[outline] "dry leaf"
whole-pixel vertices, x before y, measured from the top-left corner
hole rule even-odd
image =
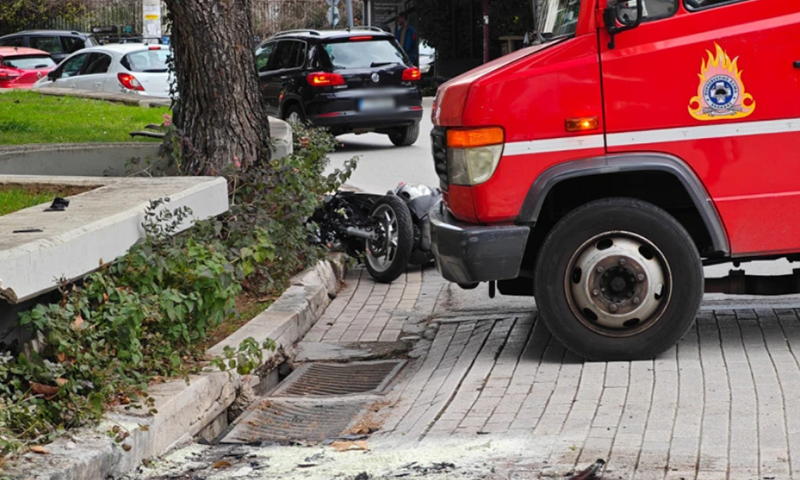
[[[107,293],[104,292],[103,295],[103,302],[105,303],[109,301],[109,297]]]
[[[84,319],[82,317],[81,313],[79,313],[71,325],[72,330],[81,330],[84,323]]]
[[[219,469],[231,467],[231,465],[228,461],[220,460],[216,462],[212,465],[213,470],[214,469]]]
[[[49,452],[42,446],[30,446],[30,451],[37,454],[48,454]]]
[[[60,352],[56,354],[56,357],[59,363],[64,363],[66,360],[66,355],[63,353]]]
[[[123,444],[122,447],[123,450],[127,452],[131,450],[132,448],[132,446],[128,444]]]
[[[55,381],[59,386],[60,387],[66,385],[68,382],[68,380],[63,378],[58,377]]]
[[[60,388],[52,386],[45,385],[33,382],[30,382],[31,388],[35,394],[42,395],[47,400],[52,400],[57,394]]]
[[[330,445],[334,448],[339,452],[352,451],[364,451],[369,449],[365,440],[361,440],[359,441],[335,441]]]

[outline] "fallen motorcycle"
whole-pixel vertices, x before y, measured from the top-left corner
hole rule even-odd
[[[425,265],[433,261],[428,213],[441,197],[441,192],[424,186],[412,186],[401,184],[392,192],[382,195],[341,191],[326,198],[308,222],[316,226],[316,235],[313,241],[324,244],[330,248],[347,252],[351,256],[362,261],[370,274],[377,282],[390,283],[404,273],[409,265]]]

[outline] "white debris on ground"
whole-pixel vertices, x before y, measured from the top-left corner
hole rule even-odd
[[[314,480],[347,479],[360,480],[387,478],[418,478],[435,479],[458,478],[537,478],[543,475],[550,477],[565,475],[569,472],[554,472],[532,466],[531,452],[541,451],[541,445],[534,445],[524,439],[496,438],[441,440],[395,448],[386,444],[374,450],[339,451],[329,446],[274,446],[260,447],[192,445],[174,452],[142,469],[134,478],[138,480],[171,478],[216,480],[240,478],[251,479],[295,479]]]

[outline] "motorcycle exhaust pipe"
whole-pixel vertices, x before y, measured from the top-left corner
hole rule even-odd
[[[349,227],[345,229],[346,235],[350,236],[364,239],[369,240],[374,240],[378,238],[376,233],[360,229],[353,227]]]

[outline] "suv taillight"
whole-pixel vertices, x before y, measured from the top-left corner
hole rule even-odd
[[[402,81],[417,81],[421,79],[421,72],[418,68],[415,67],[404,70],[402,77]]]
[[[119,73],[118,78],[119,82],[127,89],[137,91],[144,91],[144,89],[140,82],[132,75],[124,73]]]
[[[323,87],[340,86],[346,84],[344,77],[340,74],[323,72],[319,72],[308,75],[307,80],[310,85],[314,87]]]

